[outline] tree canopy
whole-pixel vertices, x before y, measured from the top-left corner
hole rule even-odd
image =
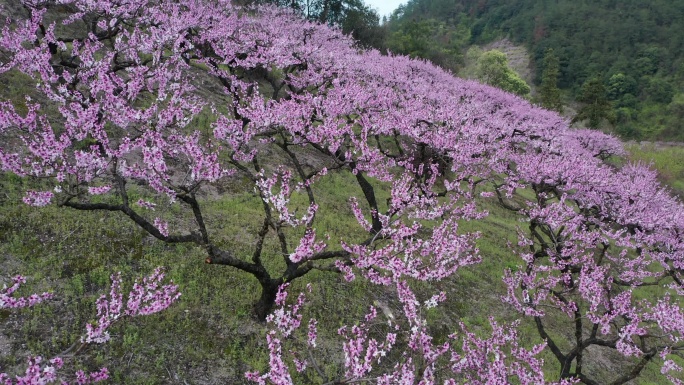
[[[385,41],[385,31],[380,25],[380,19],[378,13],[361,0],[244,0],[245,4],[272,4],[290,8],[310,20],[334,26],[340,27],[345,34],[351,34],[358,42],[366,47],[370,46],[378,48],[384,47]]]
[[[159,242],[188,245],[202,251],[204,263],[249,275],[262,286],[254,315],[271,323],[265,337],[270,355],[267,369],[248,371],[247,380],[260,384],[289,384],[315,377],[321,382],[344,383],[375,381],[381,384],[598,383],[590,367],[597,356],[610,351],[619,366],[610,383],[624,384],[639,376],[647,365],[657,365],[661,378],[677,382],[684,330],[683,292],[684,206],[656,181],[656,173],[640,163],[617,167],[605,159],[625,153],[619,140],[596,131],[571,129],[562,117],[503,90],[458,78],[426,61],[358,49],[354,41],[337,30],[301,18],[291,10],[267,6],[243,8],[223,0],[66,0],[62,2],[23,0],[27,15],[5,25],[0,32],[0,76],[21,73],[33,89],[25,98],[0,101],[0,168],[32,182],[23,199],[27,205],[114,214],[126,218]],[[530,322],[538,345],[518,336],[517,323],[509,324],[488,315],[492,331],[476,333],[464,324],[445,338],[438,338],[428,312],[453,294],[435,289],[427,297],[414,288],[457,278],[455,273],[482,260],[477,241],[487,234],[467,230],[466,224],[487,217],[483,202],[499,205],[519,220],[518,239],[507,246],[517,263],[502,273],[505,292],[493,293]],[[344,359],[333,379],[319,370],[314,354],[305,357],[295,352],[317,349],[316,319],[302,320],[307,292],[287,302],[289,283],[304,280],[314,269],[384,287],[403,309],[389,323],[377,322],[377,306],[370,306],[366,318],[338,330]],[[222,224],[232,219],[210,215],[205,208],[226,190],[225,185],[257,194],[262,208],[242,245],[223,239]],[[356,183],[356,193],[337,201],[318,186],[331,174],[345,174]],[[335,236],[321,221],[324,214],[353,216],[355,226]],[[561,370],[549,373],[538,356],[547,351]],[[277,249],[263,247],[267,239],[275,240]],[[548,322],[551,314],[567,322]],[[166,213],[160,209],[164,203],[174,207]]]
[[[528,96],[530,92],[530,88],[520,76],[509,67],[507,57],[503,52],[496,50],[491,50],[482,54],[478,60],[476,74],[478,78],[487,84],[521,96]]]
[[[572,121],[579,121],[588,120],[587,126],[591,128],[598,128],[601,123],[604,119],[613,120],[611,112],[611,104],[607,98],[607,93],[603,81],[600,77],[595,77],[590,79],[583,85],[581,94],[578,99],[580,102],[584,103],[580,108],[577,114]]]

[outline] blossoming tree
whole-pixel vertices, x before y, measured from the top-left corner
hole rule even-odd
[[[279,344],[301,326],[295,309],[285,310],[283,286],[315,269],[329,270],[393,288],[404,314],[382,342],[369,336],[364,326],[376,316],[374,307],[361,325],[343,329],[346,373],[337,383],[372,381],[389,384],[543,382],[542,364],[534,355],[547,346],[560,365],[559,382],[598,383],[584,369],[588,357],[605,347],[624,357],[625,369],[612,383],[620,385],[639,375],[649,361],[660,359],[663,375],[678,383],[672,372],[682,370],[672,358],[680,353],[684,313],[680,310],[683,206],[656,183],[654,173],[640,164],[616,168],[603,161],[623,151],[617,139],[595,132],[570,130],[562,118],[503,91],[456,78],[429,63],[357,49],[351,40],[337,31],[298,18],[288,11],[270,7],[243,9],[225,0],[22,0],[26,16],[5,24],[0,34],[0,72],[19,71],[35,82],[35,96],[24,101],[0,101],[0,167],[17,175],[50,180],[50,189],[27,191],[23,201],[34,206],[56,204],[70,209],[118,212],[164,243],[191,243],[206,250],[206,263],[228,266],[253,275],[262,288],[254,313],[261,319],[268,318],[276,324],[268,337],[272,366],[267,374],[249,373],[248,378],[258,383],[291,383],[289,367],[303,371],[307,363],[296,357],[286,363]],[[458,269],[481,260],[475,242],[479,234],[461,231],[459,224],[487,216],[477,203],[492,198],[521,217],[519,240],[509,251],[519,257],[520,268],[505,273],[506,302],[533,321],[544,344],[527,350],[519,346],[513,330],[492,320],[493,337],[482,339],[464,329],[455,333],[452,341],[435,346],[420,308],[438,304],[447,294],[441,293],[421,304],[411,287],[414,282],[450,279]],[[241,175],[260,198],[263,210],[251,255],[240,255],[217,241],[220,223],[206,219],[204,190]],[[358,231],[332,243],[318,226],[322,210],[319,183],[329,173],[349,173],[358,186],[359,196],[349,196],[348,204],[358,223]],[[552,311],[569,316],[571,341],[558,341],[545,318]],[[155,206],[164,201],[175,202],[188,220],[168,223],[155,214]],[[200,115],[210,111],[213,118],[209,132],[196,127]],[[263,246],[270,236],[278,241],[278,253],[269,252]],[[315,321],[310,321],[307,341],[315,346]],[[131,198],[132,187],[145,190],[144,200]],[[385,353],[395,358],[395,364],[377,364]],[[389,192],[385,203],[377,197],[380,185]],[[657,285],[656,297],[639,294]],[[294,196],[303,196],[307,204],[295,204]],[[272,259],[280,260],[281,270],[273,269]],[[287,161],[272,165],[274,154]]]

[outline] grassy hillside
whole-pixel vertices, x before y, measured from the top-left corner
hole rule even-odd
[[[205,265],[203,251],[195,247],[167,245],[154,239],[122,217],[114,214],[75,211],[56,207],[34,208],[21,204],[21,192],[28,182],[10,175],[1,175],[0,184],[0,280],[21,272],[31,278],[22,293],[49,289],[59,294],[58,299],[28,310],[0,313],[0,368],[22,367],[27,353],[51,356],[66,350],[82,335],[86,323],[94,319],[96,297],[107,290],[110,272],[121,271],[127,283],[159,266],[166,266],[168,276],[178,283],[183,294],[181,300],[166,311],[157,315],[129,320],[115,326],[111,343],[92,347],[75,358],[78,367],[93,369],[108,365],[115,384],[245,384],[243,373],[249,370],[264,370],[267,366],[266,327],[252,319],[250,308],[258,296],[259,287],[251,277],[234,270]],[[502,208],[493,200],[482,200],[479,205],[491,213],[486,220],[462,223],[463,231],[480,231],[482,235],[478,243],[483,259],[481,264],[462,269],[455,279],[439,283],[437,288],[423,284],[424,291],[439,289],[448,292],[448,302],[427,316],[436,324],[435,336],[444,338],[458,329],[458,323],[463,322],[475,331],[488,331],[488,315],[511,322],[520,316],[500,300],[505,288],[501,280],[504,269],[518,269],[519,258],[510,253],[508,244],[516,241],[516,228],[521,225],[515,214]],[[368,304],[377,301],[384,303],[395,313],[402,312],[398,303],[386,302],[390,297],[383,289],[360,281],[346,282],[336,273],[315,272],[304,281],[294,282],[295,293],[310,281],[315,288],[304,316],[318,317],[323,369],[329,375],[340,374],[343,358],[337,330],[343,324],[353,323],[367,311]],[[226,218],[220,235],[238,250],[248,246],[256,230],[249,219],[259,214],[259,200],[252,193],[233,193],[207,202],[212,216]],[[354,228],[354,219],[347,207],[334,205],[333,201],[358,193],[349,175],[331,174],[320,185],[330,202],[322,201],[328,229],[333,237]],[[595,350],[587,372],[609,377],[620,367],[610,356]],[[531,321],[527,320],[520,327],[527,347],[541,342]],[[649,385],[659,366],[653,363],[636,383]],[[543,353],[550,376],[558,373],[556,362],[548,351]],[[570,321],[557,315],[549,324],[557,329]],[[168,215],[174,214],[174,206],[158,208]],[[277,240],[270,238],[268,247],[277,249]],[[308,379],[300,378],[298,383],[311,383]]]
[[[651,143],[644,143],[642,144],[631,144],[627,146],[632,161],[650,164],[658,170],[662,181],[672,189],[675,194],[684,197],[684,148],[680,146]]]

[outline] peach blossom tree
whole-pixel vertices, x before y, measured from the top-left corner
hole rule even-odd
[[[611,383],[620,385],[638,376],[651,360],[662,364],[662,375],[676,383],[684,317],[678,301],[682,293],[682,204],[656,181],[655,174],[644,165],[612,166],[605,159],[624,153],[618,140],[595,131],[571,130],[563,118],[500,90],[457,78],[427,62],[361,50],[337,30],[301,19],[290,11],[273,7],[241,8],[226,0],[22,0],[26,16],[6,22],[0,33],[0,72],[19,71],[35,82],[35,94],[24,101],[0,101],[0,168],[15,175],[49,181],[50,188],[25,191],[24,202],[33,206],[58,205],[66,209],[117,212],[162,242],[194,244],[206,253],[205,263],[236,269],[252,275],[262,288],[254,315],[273,324],[267,336],[271,356],[269,372],[246,375],[256,383],[291,383],[290,370],[315,370],[315,363],[283,353],[280,343],[299,334],[304,297],[288,309],[284,286],[317,268],[391,288],[404,311],[383,340],[368,335],[366,326],[376,315],[373,307],[361,323],[340,329],[346,359],[344,376],[332,383],[430,384],[435,383],[543,383],[545,378],[537,353],[547,348],[561,367],[558,382],[599,383],[584,368],[595,349],[608,349],[623,358],[625,368]],[[520,266],[501,274],[508,288],[502,299],[534,324],[543,345],[521,348],[515,329],[491,319],[492,337],[478,337],[463,326],[449,341],[436,345],[420,309],[439,305],[449,293],[419,299],[412,287],[416,281],[452,280],[458,270],[482,260],[475,243],[480,234],[463,231],[461,224],[488,216],[479,204],[488,198],[520,216],[519,243],[508,248]],[[205,190],[240,176],[260,198],[262,210],[250,255],[239,254],[219,241],[221,224],[207,218]],[[330,173],[348,173],[360,192],[347,200],[359,230],[333,242],[319,226],[324,193],[316,186]],[[168,223],[154,210],[159,204],[171,202],[190,220]],[[550,334],[546,316],[552,312],[567,316],[570,329]],[[314,349],[316,320],[310,320],[301,342]],[[208,131],[197,126],[200,115],[210,111],[213,120]],[[146,190],[146,199],[131,198],[132,186]],[[643,291],[657,285],[660,295],[644,299]],[[277,240],[277,253],[263,247],[269,238]],[[380,185],[389,193],[385,203],[378,198]],[[273,154],[286,161],[272,165]],[[558,334],[574,337],[559,343]],[[396,360],[388,363],[381,358],[388,354]],[[280,260],[280,270],[267,261]]]

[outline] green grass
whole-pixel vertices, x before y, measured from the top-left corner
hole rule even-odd
[[[628,146],[629,157],[632,161],[641,162],[652,165],[658,172],[662,181],[680,195],[684,193],[684,147],[677,146],[667,147],[660,147],[652,144],[640,146],[636,145]]]
[[[205,253],[201,248],[185,245],[170,246],[154,239],[116,213],[81,212],[57,207],[33,208],[20,203],[21,193],[30,182],[10,175],[1,175],[0,184],[0,279],[20,273],[31,278],[22,293],[53,289],[58,299],[32,309],[0,314],[3,330],[15,343],[13,353],[0,358],[0,368],[21,368],[27,352],[47,356],[59,354],[79,339],[86,323],[95,318],[95,299],[107,290],[110,272],[121,271],[127,286],[136,277],[149,273],[157,266],[166,266],[168,276],[181,286],[182,299],[164,313],[127,320],[113,327],[111,343],[90,347],[75,359],[76,367],[94,370],[104,365],[111,369],[114,384],[219,383],[244,383],[243,372],[266,369],[268,362],[264,325],[253,321],[250,308],[259,295],[259,286],[251,276],[231,268],[204,264]],[[473,332],[485,334],[489,329],[488,314],[508,323],[520,317],[499,298],[505,291],[501,278],[506,268],[516,269],[521,262],[507,247],[516,241],[516,227],[523,225],[515,214],[504,209],[491,198],[480,200],[480,206],[491,214],[483,220],[460,223],[461,231],[482,233],[477,243],[482,259],[481,264],[461,269],[453,279],[436,283],[418,283],[416,287],[420,301],[436,290],[447,291],[447,302],[427,314],[438,342],[459,330],[458,323],[463,321]],[[335,274],[315,271],[292,284],[291,294],[301,292],[309,281],[315,287],[304,314],[319,319],[321,369],[331,376],[340,373],[343,358],[336,329],[345,324],[352,324],[360,320],[374,300],[384,301],[396,314],[401,312],[400,306],[392,300],[391,289],[371,285],[362,280],[347,282]],[[203,206],[212,236],[218,244],[243,258],[248,258],[263,216],[260,199],[236,179],[234,186],[227,186],[223,195],[205,199]],[[340,239],[358,239],[364,237],[348,207],[348,196],[362,196],[352,174],[331,173],[316,184],[317,202],[321,207],[316,221],[319,235],[329,234],[331,246],[338,244]],[[282,271],[284,264],[276,238],[270,235],[264,249],[270,271]],[[188,221],[174,205],[160,204],[157,213],[179,227]],[[525,319],[519,329],[526,347],[541,343],[531,320]],[[541,354],[551,381],[560,369],[548,350]],[[637,383],[652,384],[649,379],[658,377],[658,365],[650,364]],[[560,330],[570,319],[554,313],[547,320],[553,330]],[[291,198],[302,214],[309,204],[302,193]],[[379,202],[384,210],[387,186],[376,183]],[[552,336],[561,343],[571,337],[552,331]],[[600,377],[610,374],[608,369],[597,368]],[[374,333],[381,333],[386,326],[374,326]],[[290,232],[290,239],[296,239],[298,232]],[[141,192],[131,192],[138,197],[145,197]]]
[[[260,287],[251,276],[227,267],[205,265],[205,252],[197,247],[182,245],[170,246],[155,240],[117,213],[83,212],[50,206],[38,209],[20,203],[22,192],[30,182],[8,175],[1,175],[0,184],[3,198],[0,202],[0,269],[3,279],[18,273],[31,277],[21,293],[50,289],[59,295],[55,301],[30,309],[4,314],[3,330],[33,354],[49,357],[60,353],[76,342],[83,333],[85,324],[95,318],[95,299],[107,290],[110,272],[120,271],[127,283],[161,265],[167,266],[167,275],[179,284],[183,299],[162,314],[127,320],[113,327],[111,343],[91,347],[76,359],[76,366],[94,370],[105,364],[109,367],[116,384],[161,384],[186,380],[192,383],[199,378],[220,383],[242,383],[245,370],[265,369],[268,361],[264,326],[252,320],[251,306],[258,298]],[[307,281],[317,287],[308,314],[319,318],[322,338],[334,338],[341,324],[353,323],[365,313],[372,294],[370,285],[360,280],[348,283],[332,273],[312,272],[303,280],[294,282],[293,292],[302,291]],[[246,258],[251,250],[263,213],[259,197],[249,192],[228,195],[203,204],[212,233],[219,244]],[[345,201],[356,185],[349,177],[332,174],[320,182],[320,188],[337,193],[320,199],[320,233],[329,233],[333,244],[341,239],[361,235]],[[264,252],[268,260],[267,267],[275,273],[283,269],[284,265],[275,236],[267,239]],[[0,368],[23,367],[25,356],[20,345],[15,345],[16,353],[0,358]],[[159,205],[157,214],[181,225],[187,218],[177,218],[177,206]],[[332,374],[339,369],[340,352],[324,369]],[[309,205],[302,196],[294,196],[293,202],[304,209]]]

